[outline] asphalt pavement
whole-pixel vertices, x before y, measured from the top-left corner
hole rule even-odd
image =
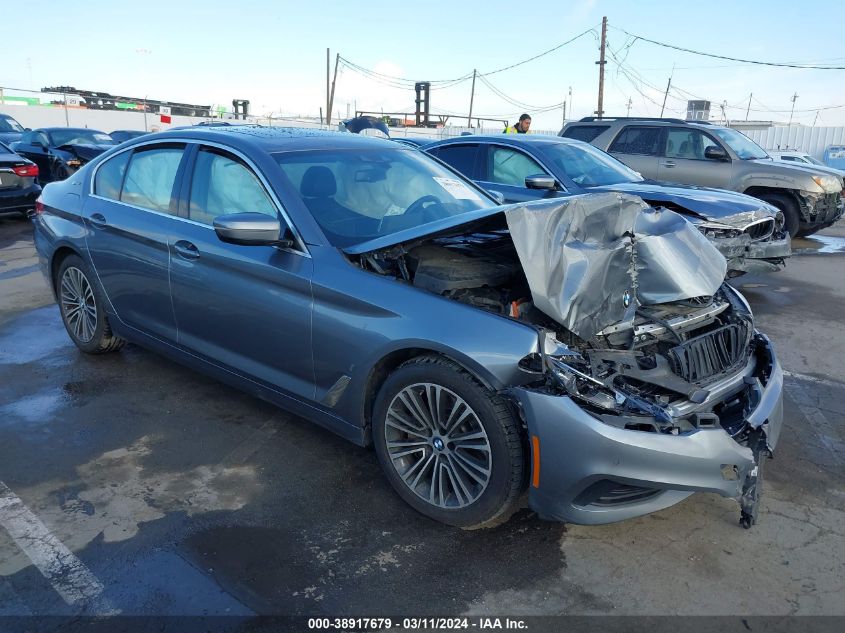
[[[359,448],[303,420],[135,346],[101,357],[84,356],[71,344],[37,264],[29,221],[0,215],[0,614],[331,615],[425,614],[845,615],[845,230],[845,223],[793,244],[796,251],[784,272],[734,280],[752,305],[759,327],[773,339],[786,372],[785,425],[774,460],[767,461],[760,522],[750,530],[740,529],[737,503],[713,495],[699,494],[674,507],[643,518],[607,526],[589,527],[544,522],[525,508],[500,527],[467,532],[439,525],[415,513],[391,491],[371,450]]]

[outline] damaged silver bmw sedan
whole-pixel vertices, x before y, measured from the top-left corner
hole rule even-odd
[[[700,490],[739,500],[741,525],[749,527],[756,521],[761,464],[776,446],[782,421],[782,373],[769,340],[755,330],[750,309],[740,294],[724,283],[727,262],[701,233],[673,211],[651,208],[636,197],[617,193],[592,194],[502,207],[465,178],[422,153],[379,139],[323,132],[242,126],[165,132],[129,141],[87,164],[68,180],[46,186],[34,217],[36,246],[70,338],[82,351],[94,354],[118,350],[126,340],[145,346],[299,414],[360,445],[373,445],[387,477],[401,498],[423,514],[453,526],[485,526],[506,515],[527,487],[530,507],[543,517],[586,524],[616,522],[665,508]]]

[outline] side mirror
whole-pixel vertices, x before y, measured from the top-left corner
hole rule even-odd
[[[530,189],[551,190],[555,189],[557,184],[555,179],[553,177],[544,175],[533,175],[525,178],[525,186]]]
[[[280,239],[282,230],[281,222],[277,219],[261,213],[249,212],[217,216],[214,220],[213,225],[216,234],[221,241],[234,244],[245,245],[276,245],[285,241]]]
[[[705,159],[724,161],[731,161],[725,149],[720,147],[714,146],[709,146],[705,148],[704,155]]]
[[[503,193],[495,190],[488,190],[488,193],[496,200],[497,204],[501,205],[505,204],[505,198]]]

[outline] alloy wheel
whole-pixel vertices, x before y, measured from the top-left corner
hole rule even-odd
[[[90,342],[94,337],[97,324],[97,307],[93,291],[89,282],[84,274],[80,269],[71,266],[64,271],[61,281],[61,308],[68,328],[78,340],[84,343]]]
[[[417,383],[405,387],[393,398],[387,411],[384,430],[387,451],[393,467],[410,490],[429,503],[443,509],[464,508],[477,500],[488,486],[492,471],[491,446],[486,432],[478,416],[465,400],[449,389],[433,383]]]

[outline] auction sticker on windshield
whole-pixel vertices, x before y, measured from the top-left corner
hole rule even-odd
[[[460,200],[468,200],[481,201],[480,196],[473,190],[464,183],[458,180],[454,179],[439,177],[432,177],[454,198]]]

